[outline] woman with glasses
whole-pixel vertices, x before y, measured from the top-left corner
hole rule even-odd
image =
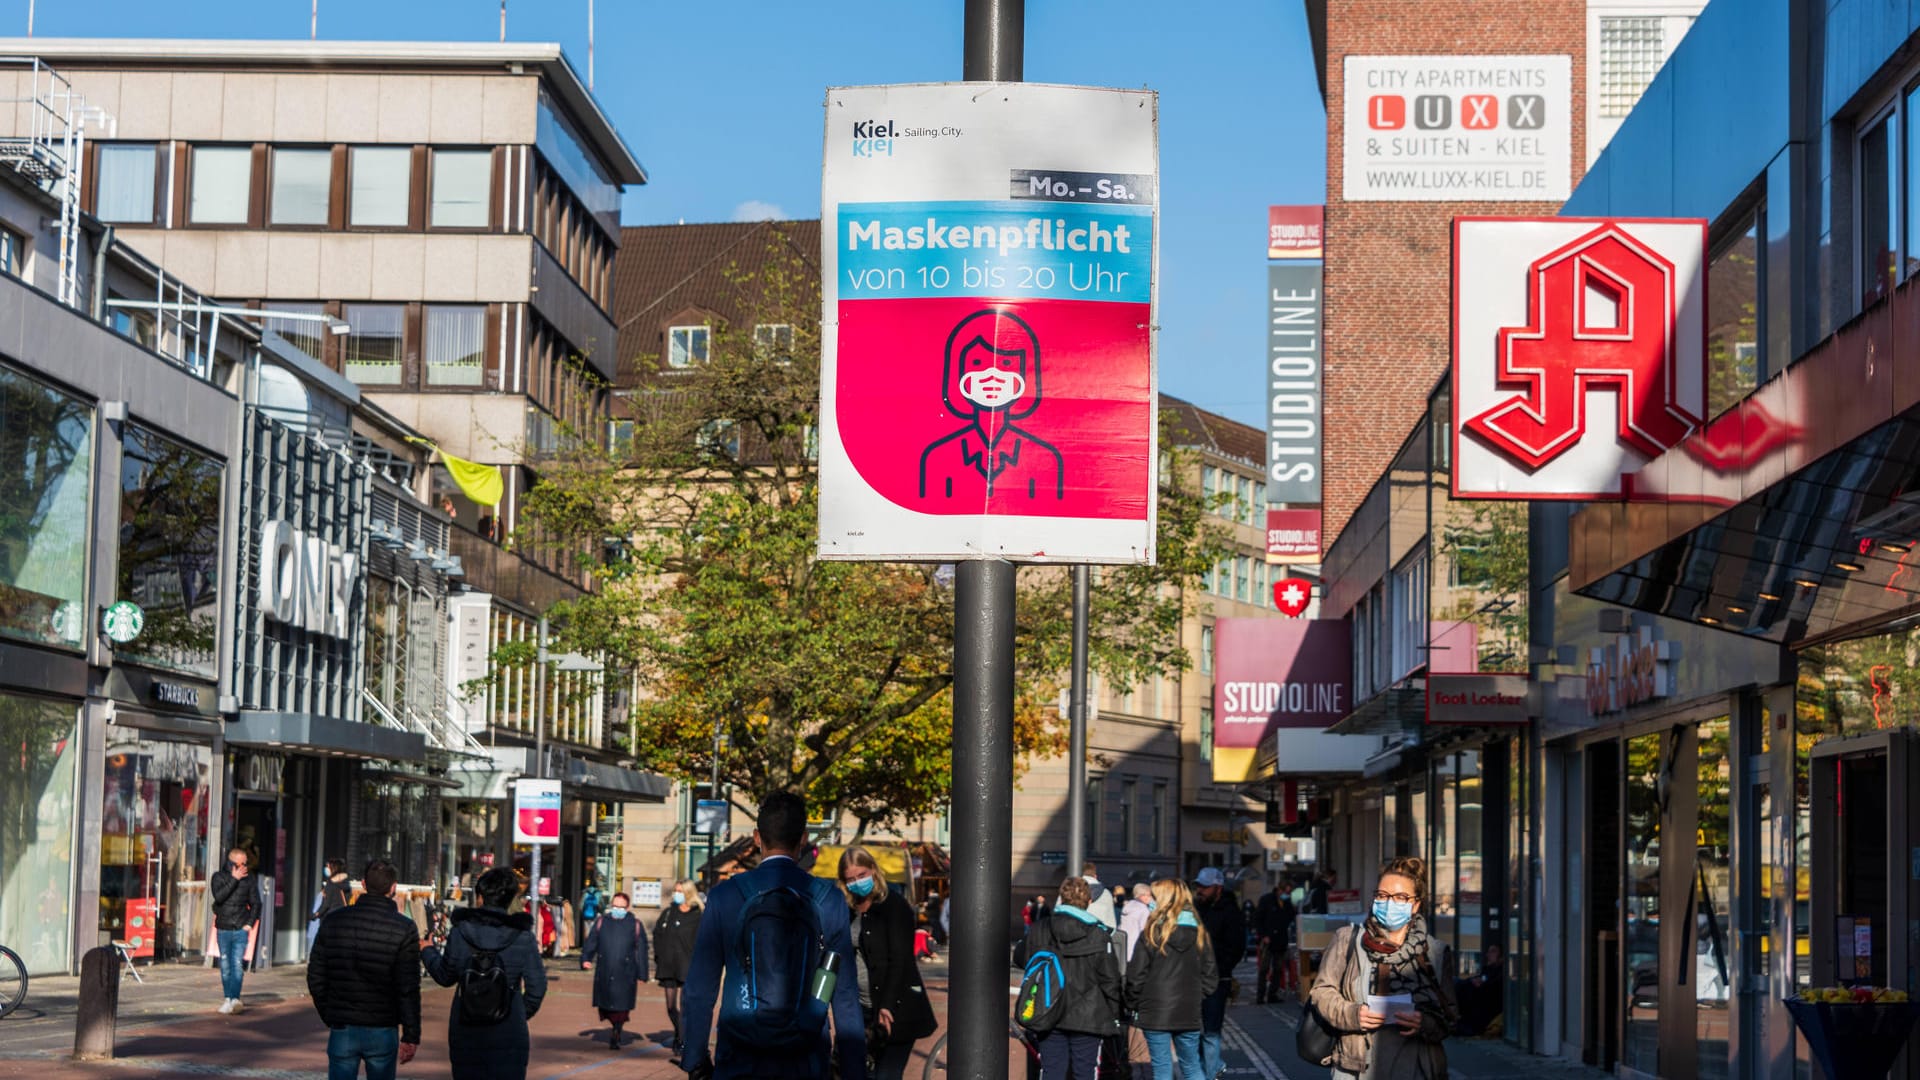
[[[872,853],[864,847],[851,847],[841,857],[838,868],[840,885],[851,909],[851,935],[856,948],[856,966],[861,1006],[866,1018],[868,1055],[875,1067],[869,1071],[874,1080],[899,1080],[911,1058],[914,1043],[936,1031],[938,1025],[925,992],[914,955],[915,912],[906,898],[889,886]]]
[[[1331,1058],[1324,1060],[1337,1080],[1419,1080],[1446,1075],[1446,1055],[1441,1044],[1458,1019],[1449,984],[1438,972],[1452,970],[1447,951],[1430,938],[1422,913],[1426,897],[1426,867],[1422,858],[1404,857],[1387,862],[1378,880],[1369,915],[1363,923],[1338,929],[1325,951],[1308,1003],[1338,1036]]]

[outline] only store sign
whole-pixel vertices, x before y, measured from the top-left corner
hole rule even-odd
[[[834,89],[828,93],[823,192],[823,334],[820,555],[827,558],[952,560],[970,558],[1142,563],[1153,561],[1156,397],[1153,336],[1158,205],[1156,98],[1153,93],[1025,84],[975,83]]]

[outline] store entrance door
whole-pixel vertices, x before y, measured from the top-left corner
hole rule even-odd
[[[1811,752],[1812,827],[1810,951],[1814,986],[1859,985],[1911,987],[1920,975],[1920,939],[1909,930],[1920,915],[1920,852],[1912,847],[1920,835],[1915,816],[1919,810],[1920,760],[1913,731],[1891,730],[1822,741]],[[1920,1078],[1920,1054],[1913,1041],[1890,1076]]]

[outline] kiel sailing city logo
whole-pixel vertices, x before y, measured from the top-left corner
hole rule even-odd
[[[1489,497],[1608,497],[1619,493],[1620,476],[1678,443],[1702,423],[1704,380],[1704,339],[1699,285],[1700,253],[1671,241],[1693,232],[1693,223],[1594,223],[1547,219],[1539,221],[1483,221],[1472,224],[1531,226],[1496,236],[1497,243],[1456,244],[1456,375],[1461,431],[1501,461],[1479,462],[1480,478],[1457,482],[1465,490]],[[1525,316],[1516,310],[1520,244],[1542,253],[1524,264]],[[1470,253],[1478,256],[1479,266],[1464,266]]]

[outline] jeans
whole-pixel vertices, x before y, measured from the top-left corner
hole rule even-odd
[[[397,1029],[362,1026],[346,1026],[331,1030],[327,1050],[329,1063],[328,1080],[356,1080],[359,1074],[361,1062],[365,1060],[367,1080],[395,1080],[400,1035]]]
[[[1053,1030],[1038,1040],[1037,1047],[1040,1056],[1042,1080],[1067,1080],[1070,1074],[1073,1080],[1097,1080],[1099,1055],[1103,1039],[1098,1035]]]
[[[1173,1080],[1175,1059],[1177,1055],[1183,1080],[1206,1080],[1201,1063],[1201,1031],[1165,1032],[1147,1030],[1143,1032],[1150,1052],[1153,1080]]]
[[[248,937],[248,930],[217,930],[217,943],[223,993],[223,999],[237,999],[241,996]]]
[[[1213,1080],[1220,1075],[1223,1066],[1221,1043],[1227,1003],[1231,988],[1227,978],[1223,977],[1215,993],[1204,999],[1202,1003],[1201,1080]]]

